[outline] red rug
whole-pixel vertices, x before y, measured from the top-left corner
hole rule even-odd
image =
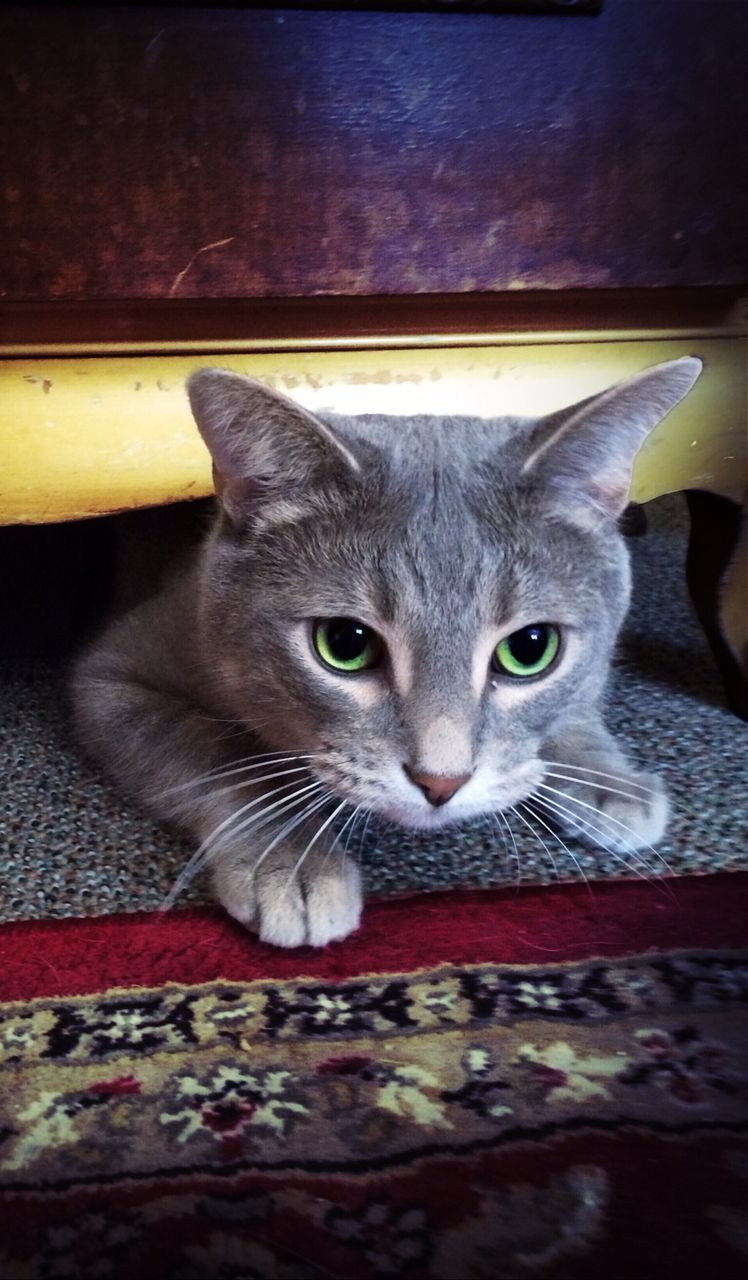
[[[614,1280],[745,1276],[748,1257],[745,975],[748,875],[725,874],[663,883],[598,882],[592,894],[576,886],[426,896],[370,903],[361,933],[324,951],[280,952],[256,942],[215,910],[20,924],[0,928],[0,1278],[147,1280],[368,1278]]]

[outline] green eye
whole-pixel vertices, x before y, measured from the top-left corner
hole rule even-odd
[[[363,624],[351,618],[334,618],[315,621],[313,629],[313,642],[316,653],[329,668],[342,673],[356,673],[375,667],[382,655],[383,645],[378,635]]]
[[[500,642],[494,652],[492,665],[496,671],[515,677],[529,677],[537,675],[548,669],[553,662],[558,652],[560,644],[560,636],[558,628],[551,624],[531,624],[522,628]]]

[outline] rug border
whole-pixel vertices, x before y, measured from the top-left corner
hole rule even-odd
[[[308,947],[284,951],[258,941],[217,908],[191,908],[168,913],[143,913],[16,922],[0,926],[0,1000],[4,1002],[43,997],[86,995],[114,988],[157,987],[167,983],[193,985],[217,980],[244,981],[313,977],[332,981],[374,973],[397,973],[444,964],[542,964],[683,948],[741,949],[748,941],[748,872],[723,872],[651,882],[621,880],[596,882],[591,887],[567,884],[516,889],[453,891],[370,901],[366,908],[362,928],[348,939],[319,950]]]

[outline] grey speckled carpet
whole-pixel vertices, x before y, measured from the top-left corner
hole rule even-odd
[[[0,649],[0,840],[0,919],[74,915],[157,908],[162,902],[190,850],[180,839],[150,822],[79,758],[69,736],[61,688],[67,642],[58,638],[74,578],[89,570],[79,554],[81,537],[94,538],[96,533],[0,530],[0,557],[12,585]],[[684,587],[685,524],[680,497],[649,504],[649,534],[630,543],[635,567],[635,597],[610,690],[608,720],[636,760],[665,777],[674,810],[668,836],[646,860],[651,875],[698,873],[748,866],[748,727],[726,709],[717,672],[688,604]],[[511,844],[507,850],[494,822],[487,821],[463,830],[447,830],[434,837],[413,839],[390,827],[352,838],[351,853],[359,854],[370,891],[385,892],[463,884],[484,885],[553,880],[556,874],[546,850],[517,820],[513,823],[519,861]],[[635,875],[633,866],[567,839],[579,867],[557,846],[554,853],[558,873],[565,878]],[[199,881],[181,899],[185,902],[205,897],[205,884]]]

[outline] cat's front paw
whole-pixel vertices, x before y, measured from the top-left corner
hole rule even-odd
[[[593,768],[574,770],[573,765],[562,779],[549,774],[540,789],[558,823],[568,834],[580,836],[594,845],[620,853],[628,853],[653,846],[663,837],[667,824],[669,809],[664,787],[659,778],[651,774],[611,769],[610,762],[602,762],[596,777]]]
[[[229,914],[257,933],[261,940],[286,948],[308,945],[320,947],[347,936],[359,926],[362,907],[361,877],[356,864],[335,854],[308,855],[301,867],[296,866],[297,858],[280,855],[255,870],[249,862],[228,859],[218,864],[214,872],[214,886],[217,896]]]

